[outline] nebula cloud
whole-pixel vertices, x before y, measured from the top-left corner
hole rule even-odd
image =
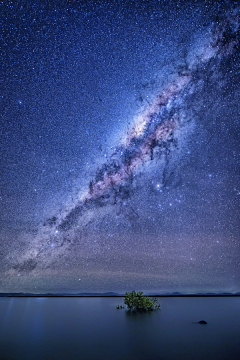
[[[121,198],[124,193],[124,189],[138,169],[145,163],[157,157],[162,156],[169,150],[176,139],[175,134],[177,129],[180,129],[183,125],[181,118],[177,115],[183,101],[193,90],[197,82],[197,72],[204,67],[209,65],[214,58],[221,59],[239,50],[240,29],[239,28],[239,9],[218,20],[209,27],[202,45],[195,51],[194,55],[190,53],[187,57],[185,69],[179,71],[175,79],[165,86],[135,120],[133,125],[129,130],[122,144],[118,146],[116,150],[108,161],[97,170],[95,177],[89,183],[89,187],[63,218],[54,217],[45,223],[55,227],[59,230],[69,230],[88,209],[100,207],[108,204],[108,199],[113,192],[116,198]]]

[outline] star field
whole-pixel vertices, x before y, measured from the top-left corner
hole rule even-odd
[[[191,1],[47,1],[2,1],[1,67],[4,85],[1,92],[0,197],[0,292],[97,292],[138,290],[161,293],[177,291],[184,293],[239,291],[240,220],[239,215],[240,184],[239,179],[239,119],[240,81],[239,60],[240,38],[240,11],[237,2]]]

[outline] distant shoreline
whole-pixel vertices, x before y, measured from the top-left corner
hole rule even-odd
[[[41,297],[45,297],[43,298],[50,297],[79,297],[83,298],[108,297],[123,297],[126,295],[124,294],[111,294],[105,293],[107,294],[101,293],[97,294],[93,293],[93,294],[88,293],[78,294],[64,294],[66,293],[60,294],[41,294],[21,293],[0,293],[0,298],[3,297],[34,297],[32,298]],[[146,294],[146,296],[151,297],[203,297],[239,297],[240,293],[230,294],[231,293],[213,294],[210,293],[206,294]]]

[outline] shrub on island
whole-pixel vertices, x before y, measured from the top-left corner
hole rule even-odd
[[[148,296],[144,296],[142,292],[137,292],[133,291],[131,292],[126,292],[125,296],[124,303],[130,311],[149,311],[156,310],[160,308],[160,304],[157,304],[157,300],[155,297],[152,301]],[[124,307],[117,305],[117,309],[122,308]]]

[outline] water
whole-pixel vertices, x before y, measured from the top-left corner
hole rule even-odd
[[[240,297],[198,298],[167,298],[158,298],[162,310],[154,312],[131,314],[125,310],[116,310],[116,304],[123,304],[123,298],[0,298],[0,360],[7,360],[111,360],[135,360],[149,359],[154,360],[187,359],[214,359],[221,360],[229,359],[234,360],[240,358]],[[195,323],[200,320],[206,320],[209,324],[203,325]]]

